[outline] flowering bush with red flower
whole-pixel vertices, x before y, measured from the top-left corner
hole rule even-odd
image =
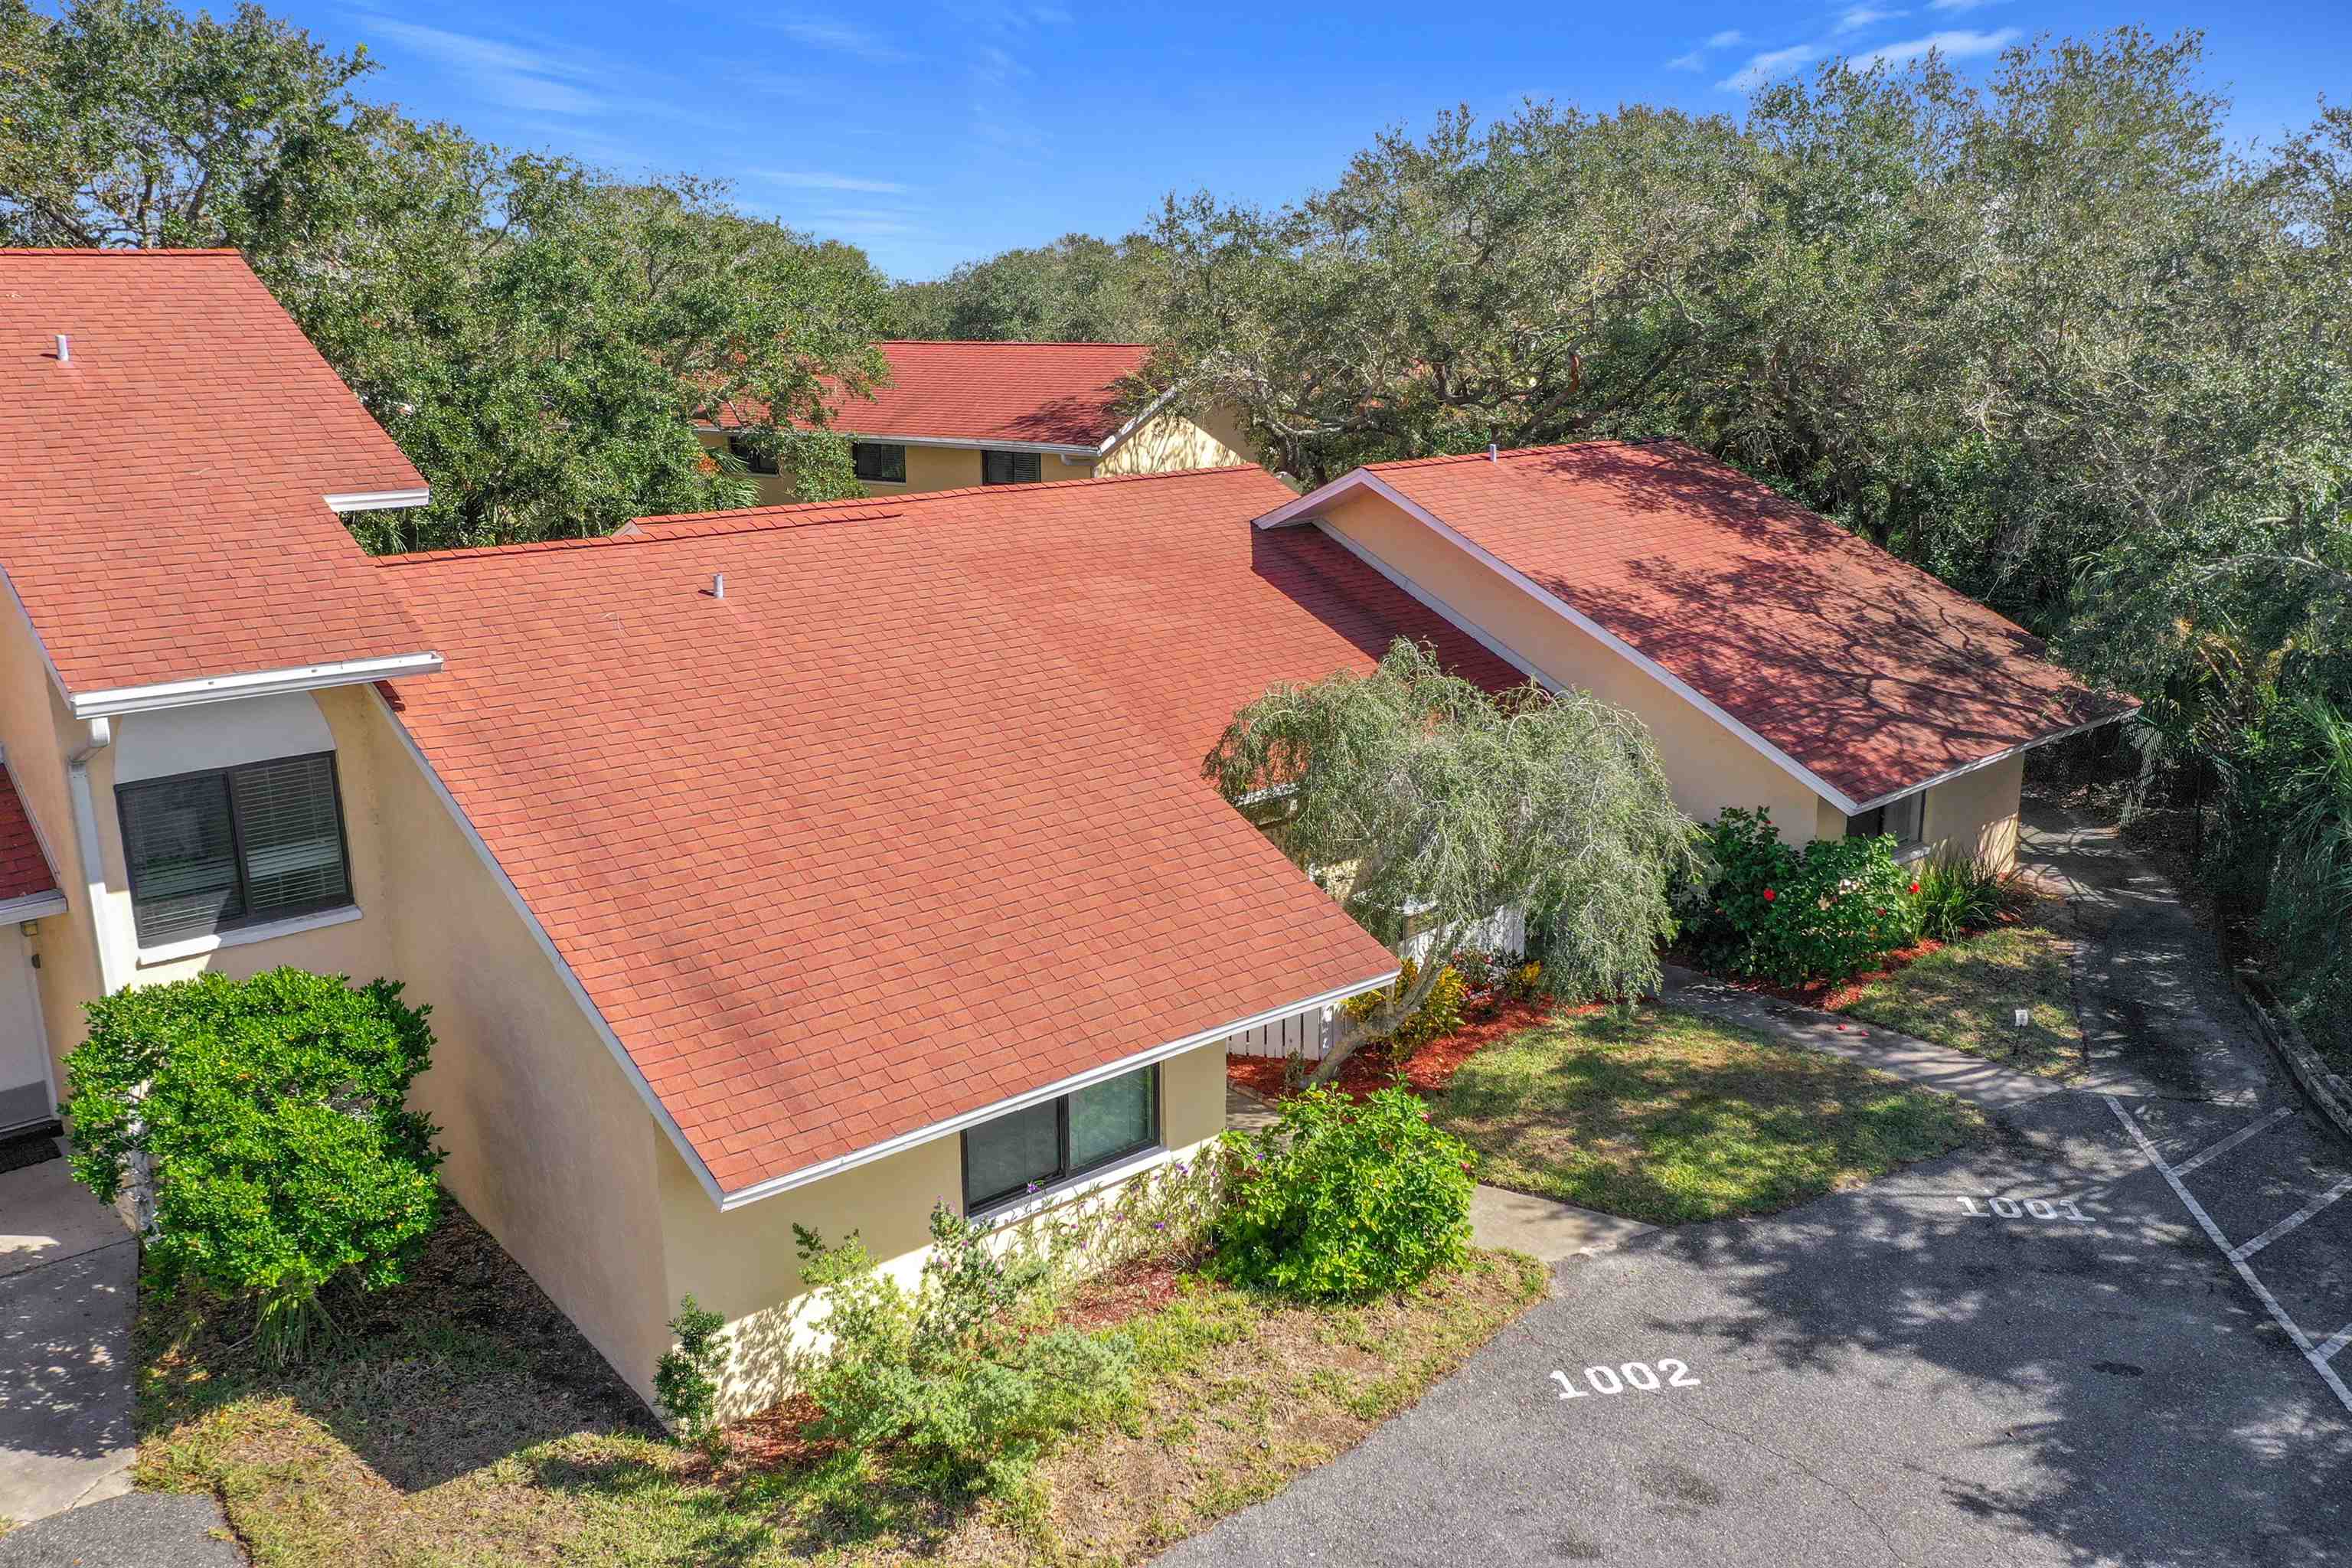
[[[1798,850],[1780,838],[1766,809],[1730,808],[1706,829],[1702,847],[1714,867],[1713,879],[1681,910],[1681,932],[1701,963],[1714,971],[1792,986],[1816,979],[1839,980],[1870,968],[1886,954],[1917,941],[1916,882],[1893,859],[1893,837],[1816,839]]]

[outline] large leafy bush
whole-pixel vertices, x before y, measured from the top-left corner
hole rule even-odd
[[[1814,839],[1799,851],[1780,837],[1766,809],[1729,808],[1707,827],[1703,847],[1717,870],[1705,893],[1684,906],[1684,934],[1702,963],[1713,970],[1782,984],[1843,978],[1868,968],[1874,960],[1917,939],[1915,897],[1919,884],[1893,858],[1892,837]]]
[[[439,1209],[434,1125],[404,1104],[411,1081],[428,1066],[433,1040],[425,1008],[404,1005],[399,984],[380,980],[355,989],[344,978],[281,968],[239,981],[213,973],[169,984],[123,991],[88,1005],[89,1037],[66,1058],[74,1173],[103,1201],[113,1202],[136,1170],[144,1170],[153,1210],[146,1258],[164,1280],[189,1276],[223,1293],[257,1300],[262,1338],[282,1356],[295,1355],[323,1325],[318,1291],[341,1276],[371,1289],[403,1280]]]
[[[1391,1087],[1359,1103],[1328,1088],[1309,1089],[1284,1101],[1277,1122],[1255,1135],[1226,1134],[1244,1162],[1217,1230],[1216,1270],[1225,1278],[1307,1300],[1360,1300],[1410,1286],[1462,1260],[1468,1246],[1473,1156],[1465,1143],[1432,1125],[1421,1100],[1402,1089]]]
[[[795,1226],[803,1284],[821,1294],[826,1309],[815,1324],[830,1342],[803,1367],[803,1385],[820,1409],[811,1436],[838,1441],[862,1456],[890,1448],[916,1479],[950,1492],[994,1492],[1021,1479],[1052,1436],[1111,1413],[1127,1398],[1131,1384],[1132,1348],[1123,1337],[1095,1338],[1066,1328],[1040,1331],[1020,1321],[1020,1310],[1050,1276],[1051,1262],[1033,1252],[1003,1251],[989,1245],[990,1226],[935,1205],[930,1218],[932,1246],[913,1291],[879,1268],[856,1235],[829,1247],[814,1231]]]

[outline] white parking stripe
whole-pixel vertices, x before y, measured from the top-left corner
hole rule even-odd
[[[2270,1114],[2211,1145],[2174,1168],[2177,1173],[2184,1178],[2208,1163],[2234,1149],[2243,1142],[2293,1114],[2292,1107],[2281,1107]]]
[[[2329,1362],[2348,1344],[2352,1344],[2352,1323],[2347,1323],[2345,1327],[2316,1348],[2314,1353],[2320,1362]]]
[[[2347,1177],[2330,1191],[2231,1253],[2232,1259],[2243,1259],[2260,1251],[2276,1239],[2298,1227],[2352,1190],[2352,1177]]]
[[[2352,1412],[2352,1391],[2287,1314],[2275,1297],[2242,1258],[2233,1251],[2218,1226],[2113,1095],[2101,1096],[2153,1166],[2158,1171],[2218,1248],[2344,1405]]]

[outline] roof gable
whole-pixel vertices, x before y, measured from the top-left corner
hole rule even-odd
[[[425,644],[326,501],[424,490],[424,481],[235,252],[0,251],[0,561],[66,690],[78,696],[359,661],[408,659],[414,670]]]
[[[2042,643],[1993,611],[1724,464],[1677,443],[1599,443],[1371,465],[1267,513],[1262,526],[1302,520],[1347,489],[1376,488],[1704,709],[1848,813],[2131,710],[2129,700],[2091,688],[2049,658]]]

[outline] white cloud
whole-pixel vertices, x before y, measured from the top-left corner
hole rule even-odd
[[[1817,44],[1802,44],[1755,55],[1738,71],[1716,84],[1721,89],[1738,92],[1748,91],[1794,67],[1819,58],[1825,51]]]
[[[795,40],[810,47],[846,54],[878,64],[905,60],[908,56],[878,36],[845,23],[814,19],[793,21],[771,21],[766,23]]]
[[[1706,41],[1703,47],[1707,49],[1718,49],[1735,47],[1745,41],[1744,35],[1738,29],[1726,29],[1711,35]]]
[[[1744,41],[1744,36],[1738,29],[1725,29],[1709,36],[1704,42],[1688,52],[1667,62],[1666,69],[1698,71],[1704,68],[1704,57],[1707,52],[1734,47]]]
[[[1867,70],[1881,64],[1902,65],[1934,51],[1948,60],[1958,60],[1994,54],[2009,47],[2022,35],[2014,27],[1990,32],[1969,30],[1944,30],[1921,38],[1886,46],[1854,58],[1850,63],[1855,70]]]
[[[1992,5],[2000,4],[2003,0],[1930,0],[1930,9],[1948,13],[1964,13],[1973,11]]]
[[[613,108],[613,79],[604,67],[590,58],[551,51],[537,51],[514,43],[429,26],[379,15],[364,14],[365,24],[373,32],[448,67],[468,78],[486,96],[521,111],[590,116]]]
[[[899,183],[815,172],[754,170],[748,172],[747,176],[768,184],[793,188],[878,194],[903,194],[908,187]]]
[[[1897,18],[1909,15],[1908,11],[1878,9],[1865,5],[1858,5],[1849,8],[1839,16],[1832,29],[1833,35],[1842,35],[1864,29],[1880,22]]]
[[[1696,71],[1703,68],[1704,63],[1700,50],[1694,50],[1668,61],[1665,68],[1669,69]]]

